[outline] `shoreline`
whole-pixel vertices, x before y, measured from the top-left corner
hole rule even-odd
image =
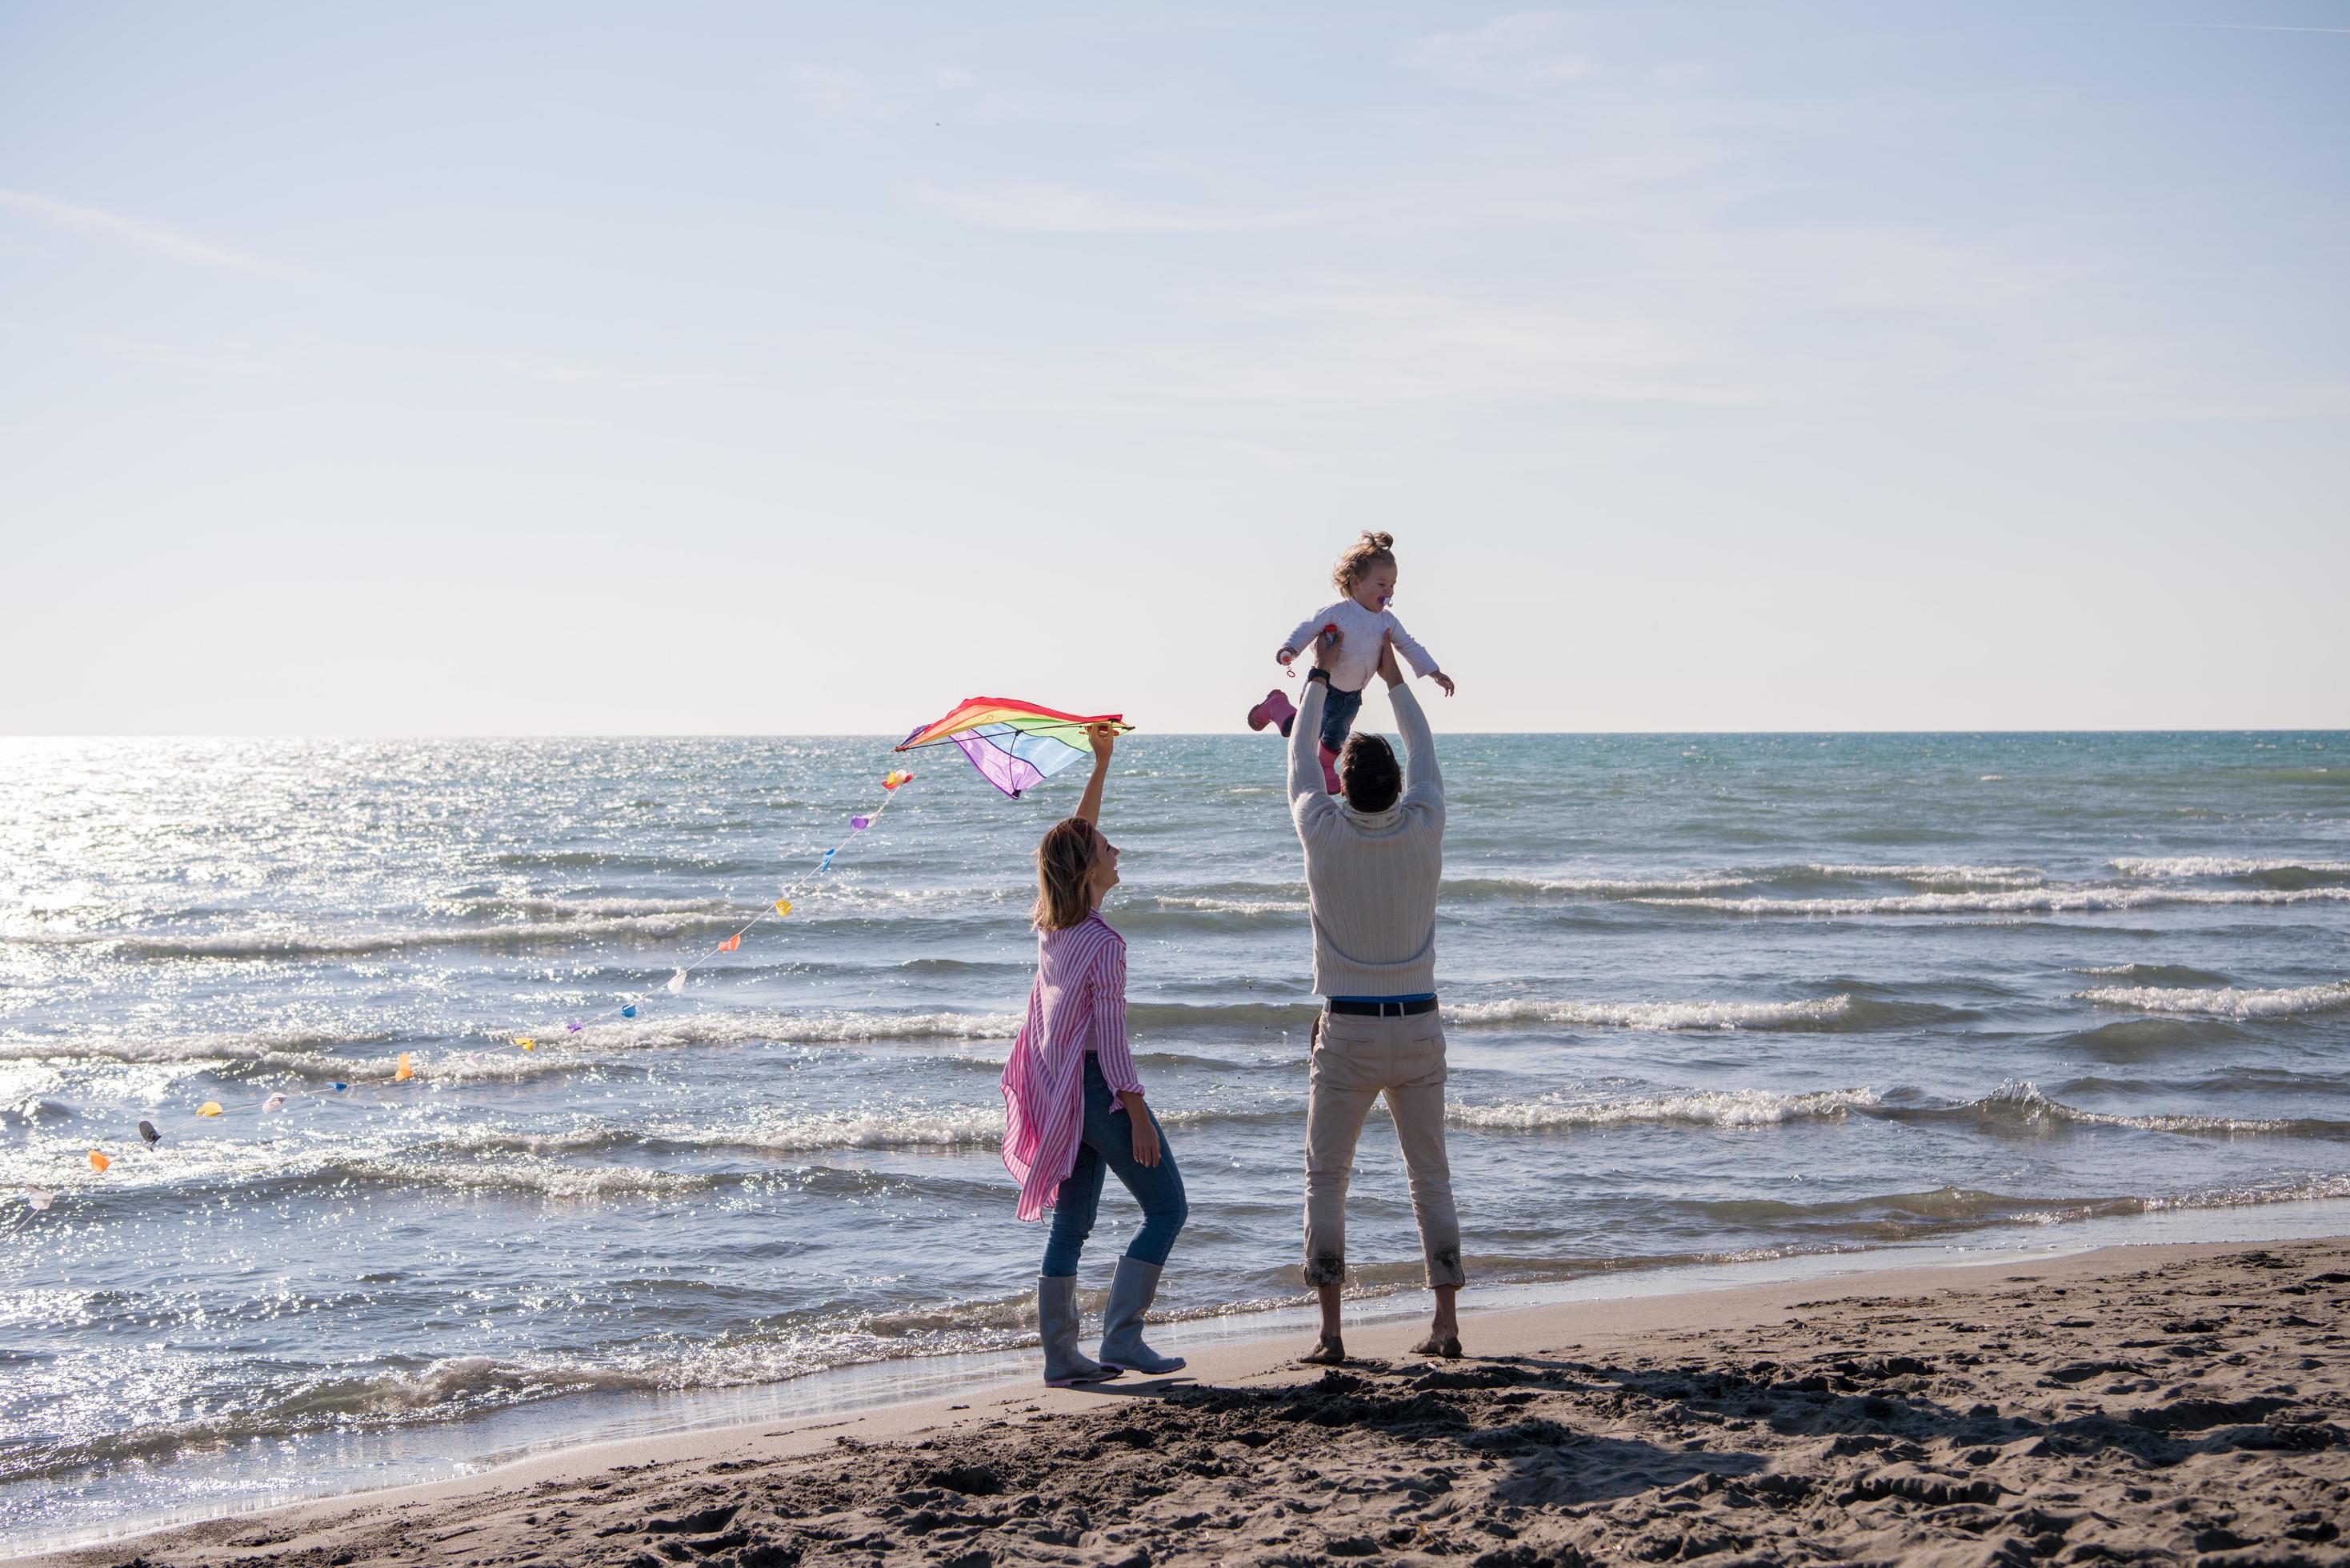
[[[746,1428],[783,1428],[929,1402],[944,1389],[1022,1385],[1034,1372],[1034,1347],[910,1355],[830,1367],[775,1382],[663,1394],[639,1392],[576,1395],[503,1410],[351,1433],[357,1444],[381,1449],[443,1445],[442,1452],[419,1459],[345,1455],[339,1477],[314,1484],[237,1485],[234,1469],[197,1479],[224,1500],[214,1505],[124,1510],[111,1521],[0,1535],[1,1564],[282,1511],[426,1487],[456,1486],[570,1453],[638,1443],[683,1441]],[[2254,1245],[2350,1235],[2350,1199],[2319,1199],[2243,1210],[2185,1209],[2076,1221],[2055,1227],[2012,1225],[1969,1234],[1967,1240],[1900,1241],[1752,1259],[1624,1261],[1565,1278],[1509,1281],[1475,1287],[1476,1311],[1485,1314],[1613,1301],[1711,1294],[1754,1285],[1853,1281],[1892,1271],[1962,1269],[2001,1261],[2025,1264],[2105,1249],[2183,1244]],[[1153,1342],[1186,1356],[1225,1345],[1309,1340],[1315,1310],[1304,1296],[1290,1303],[1156,1321]],[[1415,1322],[1426,1305],[1418,1285],[1388,1286],[1347,1301],[1347,1323],[1369,1325]],[[272,1447],[273,1439],[250,1438],[225,1452],[248,1454]],[[222,1454],[163,1460],[200,1468]],[[528,1435],[504,1436],[502,1429],[520,1425]]]
[[[1189,1413],[1204,1398],[1279,1402],[1306,1397],[1323,1373],[1291,1363],[1311,1336],[1300,1332],[1167,1340],[1192,1363],[1176,1380],[1123,1379],[1096,1389],[1048,1390],[1030,1379],[975,1378],[967,1388],[929,1398],[551,1449],[469,1475],[296,1501],[5,1558],[10,1568],[96,1568],[136,1559],[154,1564],[220,1561],[224,1549],[255,1563],[338,1561],[327,1542],[376,1542],[350,1562],[473,1562],[488,1539],[447,1554],[422,1540],[423,1520],[481,1519],[459,1532],[466,1537],[545,1533],[538,1499],[571,1492],[600,1508],[685,1484],[705,1489],[777,1466],[822,1470],[836,1454],[880,1449],[902,1459],[908,1444],[993,1451],[1011,1442],[1051,1449],[1050,1434],[1067,1426],[1066,1468],[1087,1468],[1102,1445],[1089,1428],[1123,1411],[1139,1427],[1154,1412]],[[1627,1363],[1722,1356],[1712,1342],[1776,1333],[1822,1300],[1906,1306],[1964,1300],[1977,1316],[2000,1318],[1981,1333],[2026,1337],[2020,1293],[2107,1292],[2168,1272],[2186,1279],[2282,1267],[2241,1259],[2282,1260],[2324,1285],[2301,1284],[2314,1316],[2285,1313],[2282,1338],[2304,1363],[2297,1377],[2315,1412],[2286,1432],[2317,1434],[2305,1450],[2344,1469],[2350,1451],[2323,1435],[2350,1425],[2350,1345],[2340,1331],[2350,1297],[2350,1236],[2282,1241],[2211,1241],[2130,1244],[1888,1266],[1829,1268],[1765,1282],[1463,1308],[1467,1360],[1437,1364],[1401,1357],[1417,1334],[1417,1311],[1352,1323],[1347,1382],[1474,1376],[1481,1367],[1548,1387],[1521,1364],[1565,1354]],[[2127,1365],[2149,1324],[2129,1315],[2103,1328],[2111,1344],[2077,1365],[2099,1367],[2063,1388],[2073,1395]],[[556,1530],[564,1543],[546,1562],[606,1562],[602,1537],[576,1538]],[[2245,1417],[2256,1402],[2200,1399]],[[1829,1318],[1856,1324],[1859,1307]]]

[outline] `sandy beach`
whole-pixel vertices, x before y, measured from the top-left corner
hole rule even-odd
[[[1523,1566],[1603,1560],[2328,1563],[2350,1559],[2350,1241],[2141,1248],[1467,1315],[1468,1358],[1446,1364],[1408,1356],[1409,1324],[1370,1329],[1349,1339],[1356,1364],[1330,1372],[1293,1366],[1285,1340],[1211,1345],[1183,1377],[1061,1392],[1020,1385],[782,1428],[743,1428],[556,1452],[469,1480],[314,1503],[17,1562],[49,1568],[218,1564],[710,1564],[1305,1563],[1341,1558]]]

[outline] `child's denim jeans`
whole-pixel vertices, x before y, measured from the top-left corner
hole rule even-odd
[[[1322,744],[1333,752],[1343,750],[1361,705],[1363,694],[1361,691],[1348,691],[1332,687],[1326,691],[1321,734]]]

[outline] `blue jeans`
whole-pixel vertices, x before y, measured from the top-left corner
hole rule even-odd
[[[1362,691],[1347,691],[1332,687],[1326,691],[1321,733],[1321,744],[1334,752],[1343,750],[1361,705]]]
[[[1058,1189],[1048,1242],[1040,1272],[1046,1277],[1075,1276],[1082,1248],[1095,1223],[1106,1168],[1114,1171],[1143,1209],[1144,1220],[1125,1255],[1155,1266],[1162,1266],[1189,1213],[1183,1185],[1171,1148],[1161,1129],[1159,1162],[1154,1167],[1143,1167],[1133,1158],[1131,1119],[1110,1089],[1095,1057],[1087,1053],[1083,1087],[1080,1142],[1071,1171]]]

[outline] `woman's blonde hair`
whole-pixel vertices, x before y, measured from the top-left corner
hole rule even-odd
[[[1340,593],[1351,596],[1357,582],[1374,566],[1397,567],[1392,534],[1366,531],[1340,556],[1334,570],[1333,579]]]
[[[1092,822],[1074,815],[1055,825],[1043,837],[1036,851],[1038,896],[1032,913],[1033,923],[1043,931],[1066,929],[1083,922],[1094,909],[1090,877],[1097,853],[1097,835]]]

